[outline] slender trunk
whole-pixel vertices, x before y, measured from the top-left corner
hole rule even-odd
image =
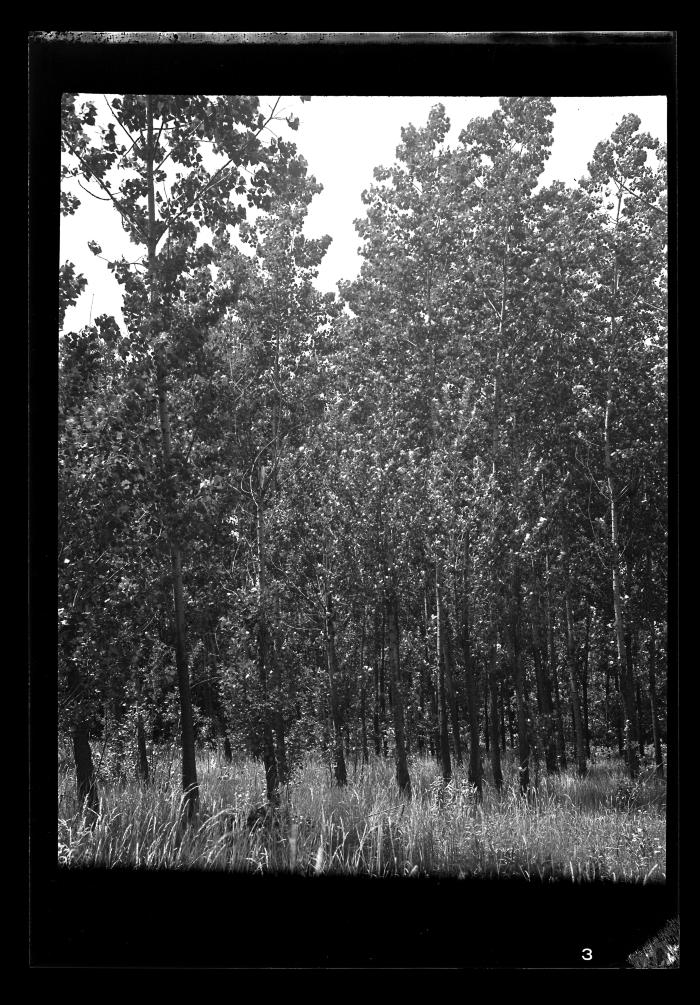
[[[502,746],[505,753],[506,749],[506,715],[507,717],[507,729],[511,752],[515,749],[515,739],[514,726],[510,696],[510,689],[506,680],[502,680],[500,689],[501,699]]]
[[[650,629],[649,644],[649,682],[652,729],[656,772],[659,777],[663,777],[664,773],[657,705],[656,684],[656,664],[655,629],[655,624],[652,620]]]
[[[280,701],[280,679],[277,658],[271,648],[272,674],[271,678],[273,689],[273,701],[272,718],[275,742],[275,751],[280,785],[286,783],[289,777],[285,738],[284,717],[279,705]]]
[[[440,601],[440,591],[436,584],[437,613],[436,622],[436,652],[437,674],[438,714],[439,747],[442,776],[445,783],[449,782],[452,773],[451,768],[448,723],[447,694],[445,684],[445,667],[443,637],[444,629],[444,623],[441,612]]]
[[[375,605],[374,626],[374,692],[373,715],[373,737],[375,753],[378,757],[381,752],[380,711],[380,682],[379,659],[379,608]]]
[[[273,622],[270,631],[270,645],[269,649],[271,694],[271,717],[275,743],[275,749],[279,784],[287,783],[289,776],[286,748],[283,706],[282,679],[280,659],[280,643],[278,626],[280,618],[279,596],[276,589],[272,591],[272,612]],[[263,554],[263,561],[267,560]]]
[[[498,687],[497,666],[497,653],[494,639],[491,644],[490,663],[488,674],[488,685],[490,697],[489,731],[490,743],[490,752],[492,767],[493,784],[497,790],[502,790],[503,776],[502,772],[499,731]]]
[[[95,821],[99,812],[99,795],[89,740],[89,732],[87,727],[81,720],[74,724],[72,731],[73,750],[76,773],[76,787],[78,802],[86,820],[92,825]]]
[[[369,753],[366,720],[366,689],[363,682],[361,689],[360,698],[361,732],[362,752],[362,760],[363,764],[369,762]]]
[[[429,722],[428,731],[431,755],[439,758],[440,745],[439,724],[439,715],[437,694],[438,690],[433,682],[431,671],[432,662],[429,638],[430,615],[429,610],[429,592],[428,577],[426,574],[425,587],[423,596],[424,618],[423,624],[424,658],[424,668],[429,707]]]
[[[262,751],[266,782],[266,788],[267,798],[270,803],[276,803],[279,797],[278,789],[279,781],[275,752],[273,732],[270,717],[267,671],[268,658],[267,654],[269,643],[265,615],[261,613],[258,624],[258,670],[261,698],[261,704],[259,714],[259,728],[262,740]]]
[[[645,746],[641,694],[641,687],[638,670],[638,648],[635,628],[631,626],[628,630],[626,650],[630,677],[630,684],[634,697],[635,726],[640,759],[645,757]]]
[[[587,760],[591,760],[591,753],[589,719],[588,683],[589,679],[590,653],[591,615],[591,608],[588,604],[586,618],[586,629],[583,666],[581,672],[582,700],[583,728],[584,743],[585,753]]]
[[[490,647],[489,666],[487,674],[491,703],[489,722],[490,730],[490,753],[492,765],[493,783],[498,792],[502,789],[503,779],[499,741],[497,652],[498,628],[496,611],[494,607],[499,595],[496,556],[494,554],[491,572],[491,605],[489,622],[489,641]],[[506,220],[504,228],[504,249],[502,263],[500,315],[496,339],[493,384],[493,398],[491,442],[492,479],[496,487],[499,464],[499,454],[501,352],[505,322],[508,273],[509,228]],[[492,518],[495,530],[497,520],[494,495]]]
[[[482,768],[480,750],[479,708],[474,663],[471,650],[469,611],[469,537],[467,533],[465,540],[462,592],[462,620],[460,638],[464,660],[467,707],[470,741],[470,751],[468,775],[469,782],[474,785],[480,799],[482,792]]]
[[[457,704],[454,685],[452,646],[448,616],[444,606],[440,576],[440,571],[436,563],[436,608],[440,653],[443,663],[443,670],[448,710],[452,725],[453,747],[457,764],[462,765],[462,757]]]
[[[612,729],[610,723],[610,674],[608,661],[606,658],[604,667],[605,673],[605,687],[604,704],[605,726],[605,744],[608,749],[612,746]]]
[[[638,758],[636,746],[634,703],[633,689],[631,685],[630,669],[625,646],[625,629],[622,593],[622,564],[620,555],[618,499],[613,473],[611,433],[611,423],[613,406],[612,393],[613,368],[612,359],[608,370],[606,402],[604,420],[604,444],[605,462],[611,530],[612,589],[620,692],[623,709],[626,754],[629,774],[633,779],[638,773]],[[615,335],[613,330],[613,353],[614,351]]]
[[[137,716],[137,774],[139,778],[145,785],[149,785],[149,766],[145,731],[142,713],[140,711]]]
[[[621,695],[619,668],[614,677],[615,683],[615,728],[619,757],[625,758],[624,714]]]
[[[380,708],[380,725],[382,745],[382,752],[384,757],[388,757],[387,721],[386,698],[385,657],[386,621],[384,608],[382,608],[381,642],[380,657],[379,682]]]
[[[387,616],[389,631],[389,655],[391,700],[394,729],[395,744],[396,774],[399,791],[409,798],[411,794],[411,785],[407,762],[405,735],[403,700],[401,690],[399,651],[399,636],[398,603],[396,593],[393,589],[387,600]]]
[[[569,592],[567,587],[565,598],[565,617],[567,644],[567,664],[572,714],[574,727],[577,762],[577,768],[579,775],[584,776],[587,772],[587,767],[583,729],[583,724],[576,672],[576,665],[572,619]]]
[[[489,687],[488,672],[487,670],[486,675],[484,691],[484,741],[485,751],[488,756],[490,753],[490,737],[489,714]]]
[[[269,673],[271,640],[269,634],[266,603],[267,599],[265,545],[264,503],[262,498],[258,498],[257,503],[258,590],[258,669],[262,700],[260,711],[264,766],[265,770],[267,797],[271,803],[277,802],[279,797],[278,788],[280,780],[275,750],[269,688]]]
[[[141,680],[139,672],[137,667],[135,681],[137,704],[137,721],[136,725],[137,741],[137,776],[144,785],[148,785],[149,781],[149,768],[145,729],[141,707]]]
[[[360,667],[359,669],[361,682],[360,697],[362,760],[363,764],[369,762],[369,754],[366,715],[366,682],[365,659],[366,633],[366,610],[363,615],[362,629],[360,651]]]
[[[337,662],[336,645],[335,620],[331,594],[327,592],[325,600],[325,626],[331,711],[335,739],[334,748],[334,772],[336,780],[338,786],[345,786],[347,782],[347,776],[345,758],[343,748],[343,723],[341,710],[337,692],[339,679]]]
[[[162,523],[168,528],[174,603],[175,651],[180,707],[181,750],[182,760],[182,784],[185,795],[183,808],[185,818],[190,819],[199,811],[199,795],[196,765],[194,728],[187,653],[185,611],[181,549],[172,528],[173,520],[175,479],[173,467],[167,384],[167,364],[161,347],[156,349],[156,382],[162,446],[162,460],[166,483],[165,518]],[[156,249],[157,241],[155,208],[153,114],[152,97],[147,95],[147,176],[148,232],[147,236],[151,334],[154,339],[157,334],[156,312],[157,308],[157,272]]]
[[[430,703],[430,734],[429,732],[431,751],[431,755],[440,760],[440,742],[439,719],[438,696],[438,689],[432,679],[428,679],[427,685]]]
[[[511,629],[513,677],[516,699],[518,730],[518,753],[519,785],[521,794],[526,794],[529,788],[529,761],[530,755],[529,732],[529,720],[525,690],[524,669],[522,661],[521,644],[521,594],[519,572],[516,566],[513,585],[514,593],[514,600]]]
[[[550,672],[554,699],[557,753],[560,771],[565,771],[567,767],[566,745],[557,668],[557,655],[554,634],[554,627],[549,590],[548,587],[546,601],[546,615]]]
[[[548,774],[553,774],[558,770],[554,719],[551,686],[546,659],[546,655],[540,633],[540,607],[538,599],[532,614],[532,641],[538,700],[538,706],[541,718],[542,728],[542,743],[544,750],[546,770]]]
[[[425,669],[421,660],[419,667],[418,692],[418,706],[416,730],[418,753],[423,756],[426,748],[426,738],[427,734],[426,723],[426,698],[425,675]]]

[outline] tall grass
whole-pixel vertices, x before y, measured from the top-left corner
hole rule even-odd
[[[264,802],[265,784],[262,764],[242,757],[229,764],[209,755],[199,763],[201,812],[187,828],[181,825],[178,759],[162,759],[148,788],[131,781],[118,784],[102,779],[100,816],[91,828],[82,823],[71,770],[64,765],[59,775],[59,863],[68,866],[120,866],[177,869],[230,869],[257,872],[335,873],[384,875],[517,876],[591,881],[596,879],[654,881],[665,880],[665,783],[648,771],[631,784],[618,761],[594,764],[585,779],[570,773],[541,778],[539,788],[526,800],[518,794],[517,772],[511,758],[504,760],[504,786],[500,794],[486,781],[481,804],[477,802],[464,770],[457,768],[449,785],[443,786],[434,760],[414,757],[411,766],[413,798],[405,801],[398,792],[392,761],[378,758],[352,772],[344,789],[332,786],[328,765],[310,757],[283,789],[280,808],[274,815],[249,826],[248,812]]]

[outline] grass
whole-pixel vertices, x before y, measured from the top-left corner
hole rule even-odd
[[[412,800],[399,797],[392,761],[378,758],[352,773],[344,790],[331,785],[328,764],[309,758],[283,790],[280,809],[273,824],[246,825],[249,811],[265,802],[263,765],[250,759],[238,758],[231,765],[207,754],[199,759],[201,815],[187,829],[179,826],[181,798],[177,763],[157,765],[148,788],[132,780],[118,784],[101,779],[101,814],[92,829],[81,821],[72,772],[65,764],[59,773],[59,861],[63,866],[140,867],[159,869],[206,869],[280,872],[388,875],[514,876],[536,879],[600,880],[648,882],[665,881],[665,783],[647,769],[634,784],[625,778],[621,763],[610,760],[594,763],[585,779],[569,773],[543,778],[529,801],[518,796],[516,770],[509,755],[504,762],[504,786],[500,795],[486,782],[481,806],[476,802],[464,770],[456,768],[450,785],[443,786],[434,760],[415,757],[411,764]]]

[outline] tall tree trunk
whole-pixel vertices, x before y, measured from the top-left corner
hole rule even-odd
[[[560,771],[566,771],[567,765],[566,743],[557,668],[557,655],[554,634],[554,625],[549,585],[546,596],[546,615],[550,672],[554,699],[556,734],[557,753]]]
[[[444,606],[443,594],[439,568],[436,562],[436,611],[440,653],[443,663],[443,671],[448,709],[452,725],[453,747],[457,764],[462,765],[462,756],[457,705],[454,684],[452,649],[448,616]]]
[[[262,751],[266,782],[266,791],[268,802],[275,804],[279,798],[278,788],[279,784],[272,726],[271,724],[267,666],[268,662],[267,650],[269,644],[266,619],[263,612],[259,618],[258,625],[258,670],[261,698],[261,704],[258,715],[259,721],[259,730],[262,740]]]
[[[136,725],[137,741],[137,776],[144,785],[149,785],[149,766],[144,723],[141,708],[142,691],[140,674],[137,665],[135,677],[135,684],[137,703],[137,721]]]
[[[384,606],[382,606],[381,643],[379,669],[380,723],[382,750],[383,757],[388,757],[387,720],[386,695],[385,659],[386,645],[386,619]]]
[[[565,597],[565,618],[567,642],[567,664],[572,714],[574,727],[577,762],[577,768],[579,775],[584,776],[587,772],[587,767],[583,729],[583,724],[576,672],[576,662],[573,629],[569,591],[567,586]]]
[[[335,620],[331,594],[327,591],[325,599],[325,628],[329,681],[329,689],[331,708],[331,714],[334,730],[334,772],[337,785],[343,787],[347,782],[347,776],[345,758],[343,748],[343,722],[338,693],[339,680],[336,649],[336,643]]]
[[[272,668],[271,677],[273,696],[272,718],[275,742],[275,752],[280,785],[286,783],[289,778],[289,774],[286,749],[284,718],[280,705],[281,697],[281,684],[278,657],[272,645],[270,652]]]
[[[78,802],[86,821],[92,825],[96,821],[99,810],[99,795],[89,740],[89,732],[80,712],[79,705],[77,705],[72,731],[72,737],[74,760],[76,771],[76,787]]]
[[[608,749],[612,746],[612,734],[613,732],[610,721],[610,673],[608,660],[605,659],[604,669],[605,673],[604,711],[605,719],[605,744]]]
[[[511,634],[513,677],[516,699],[518,730],[518,753],[519,785],[521,794],[526,794],[529,788],[529,761],[530,755],[528,711],[525,692],[524,669],[522,661],[521,644],[521,592],[519,571],[516,564],[513,583],[514,599],[511,626]]]
[[[360,698],[361,734],[362,752],[362,761],[365,765],[369,760],[369,756],[368,739],[366,717],[366,706],[367,702],[366,689],[365,653],[366,639],[366,611],[363,611],[362,631],[360,649],[360,666],[359,670],[361,683]]]
[[[621,694],[619,667],[614,675],[615,687],[615,728],[619,757],[625,758],[625,741],[624,718],[624,713]]]
[[[555,773],[558,769],[554,718],[553,709],[551,683],[548,671],[546,652],[541,638],[540,621],[540,605],[538,596],[534,606],[531,623],[532,633],[533,655],[536,679],[538,704],[542,725],[542,743],[544,750],[546,771],[549,775]]]
[[[618,497],[614,479],[612,457],[611,424],[613,406],[612,391],[613,363],[616,339],[614,318],[611,324],[613,331],[613,345],[611,361],[608,369],[606,403],[604,417],[604,443],[605,465],[611,526],[611,543],[612,589],[619,679],[624,718],[624,729],[626,753],[629,774],[633,779],[638,773],[638,758],[636,746],[637,741],[634,708],[634,695],[631,679],[631,669],[628,662],[625,644],[625,629],[622,593],[622,563],[620,554]]]
[[[166,488],[165,512],[163,522],[167,529],[171,560],[174,605],[175,651],[180,707],[181,750],[182,762],[182,784],[185,795],[183,808],[185,818],[190,819],[199,811],[199,791],[197,777],[194,728],[187,651],[185,609],[181,549],[173,529],[175,477],[173,467],[167,383],[167,364],[162,347],[155,347],[156,381],[162,448],[162,459]],[[147,95],[147,181],[148,227],[147,237],[151,335],[154,340],[158,332],[156,316],[158,271],[156,255],[157,238],[155,206],[154,168],[155,149],[154,145],[152,95]]]
[[[365,764],[369,762],[369,754],[367,730],[366,719],[366,690],[364,682],[361,687],[360,700],[361,732],[362,754],[362,763]]]
[[[497,659],[496,640],[494,635],[491,642],[490,657],[490,663],[488,671],[488,685],[490,697],[489,731],[490,735],[490,753],[492,768],[493,783],[496,789],[500,791],[503,785],[503,777],[501,763],[501,755],[499,741],[499,720],[498,697],[499,685],[497,671]]]
[[[278,789],[280,780],[276,756],[273,732],[269,674],[271,641],[268,627],[264,507],[262,495],[264,477],[261,473],[261,495],[257,500],[258,596],[258,669],[262,700],[260,711],[261,728],[263,743],[263,758],[265,771],[268,802],[275,803],[280,799]]]
[[[374,615],[374,692],[373,715],[373,737],[375,753],[378,757],[381,753],[380,705],[380,675],[379,652],[379,606],[376,604]]]
[[[650,626],[649,647],[649,686],[651,713],[651,717],[656,773],[659,777],[663,777],[664,771],[657,706],[656,683],[656,657],[655,634],[655,624],[653,619]]]
[[[410,797],[411,793],[411,785],[407,762],[404,719],[403,698],[401,692],[399,645],[398,601],[396,592],[393,588],[387,600],[387,617],[389,632],[389,649],[390,683],[392,699],[392,709],[395,743],[396,774],[399,791],[404,795]]]
[[[515,750],[515,737],[511,703],[510,700],[510,689],[506,680],[502,680],[500,688],[501,698],[501,716],[502,738],[502,747],[504,752],[507,750],[505,741],[506,733],[506,716],[507,718],[507,730],[511,751]]]
[[[424,662],[425,684],[428,696],[429,712],[428,718],[429,722],[428,731],[431,755],[440,760],[440,742],[438,696],[439,681],[437,687],[433,682],[431,669],[433,662],[431,655],[429,636],[430,625],[429,602],[429,575],[426,573],[423,597],[423,603],[424,615],[422,631],[424,647]]]
[[[482,795],[482,768],[480,748],[479,710],[475,670],[471,647],[469,612],[469,537],[468,532],[465,537],[463,564],[462,599],[460,640],[463,653],[470,742],[468,777],[470,783],[475,786],[479,800]]]
[[[439,748],[441,770],[444,784],[450,781],[452,772],[450,752],[448,722],[447,694],[445,683],[445,667],[443,637],[444,625],[438,600],[438,607],[436,621],[436,652],[437,674],[438,716]],[[439,598],[439,590],[436,586],[436,598]]]
[[[590,665],[591,606],[587,604],[586,629],[583,666],[581,672],[582,700],[583,729],[585,753],[587,760],[591,761],[588,688]]]
[[[643,724],[643,713],[641,697],[641,687],[638,670],[638,649],[636,629],[631,624],[628,629],[626,642],[627,658],[630,674],[630,684],[634,697],[635,727],[640,758],[645,758],[645,744]]]

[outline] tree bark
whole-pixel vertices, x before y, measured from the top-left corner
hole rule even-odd
[[[386,615],[385,608],[382,606],[381,643],[379,665],[379,702],[381,739],[382,753],[384,757],[388,757],[387,722],[386,695],[385,660],[386,642]]]
[[[442,659],[445,691],[447,700],[448,711],[452,726],[453,747],[457,764],[462,765],[462,756],[460,736],[458,711],[454,685],[453,663],[449,619],[445,608],[439,569],[436,565],[436,608],[440,654]]]
[[[396,775],[399,791],[409,798],[411,794],[411,785],[407,762],[403,699],[401,692],[399,649],[398,597],[393,589],[387,599],[387,617],[389,632],[389,652],[391,701],[394,729],[396,768]]]
[[[533,653],[537,690],[538,704],[542,725],[542,742],[544,750],[546,770],[548,774],[556,773],[558,769],[555,729],[552,698],[551,682],[549,677],[546,659],[546,653],[541,638],[539,622],[540,611],[538,602],[532,614],[532,631]]]
[[[381,753],[380,703],[380,674],[379,651],[379,607],[375,605],[374,622],[374,692],[373,715],[373,737],[375,753],[378,757]]]
[[[136,726],[137,738],[137,776],[144,785],[148,785],[149,781],[149,766],[144,723],[141,708],[141,679],[137,666],[135,684],[137,703],[137,722]],[[136,656],[137,663],[140,650],[138,650]]]
[[[145,731],[143,717],[140,710],[137,716],[137,775],[144,785],[149,785],[149,766]]]
[[[270,803],[276,803],[279,798],[278,790],[280,779],[275,748],[269,683],[270,653],[271,642],[267,618],[267,591],[266,570],[264,504],[262,497],[264,475],[260,474],[261,495],[257,500],[257,510],[258,594],[258,670],[262,701],[259,713],[263,743],[263,759],[265,771],[267,798]]]
[[[641,699],[641,686],[638,668],[638,645],[637,634],[634,626],[630,625],[628,629],[627,658],[630,674],[630,685],[633,691],[634,699],[635,726],[638,745],[639,756],[643,759],[646,753],[645,748],[645,743],[642,700]]]
[[[488,720],[493,783],[496,789],[500,791],[503,785],[503,777],[501,763],[499,728],[498,692],[499,688],[497,672],[497,653],[495,639],[491,639],[490,662],[488,673],[488,685],[490,697],[490,712]]]
[[[482,769],[480,743],[479,708],[474,664],[471,648],[469,613],[469,536],[467,532],[465,539],[463,566],[462,598],[460,639],[464,660],[467,707],[470,740],[468,778],[470,783],[475,786],[479,800],[482,795]]]
[[[611,323],[613,338],[612,356],[608,370],[606,401],[604,417],[604,452],[611,530],[612,589],[620,691],[623,706],[625,743],[628,771],[631,778],[635,778],[638,773],[638,756],[636,746],[637,740],[635,724],[634,696],[625,644],[625,629],[622,593],[622,575],[619,534],[618,496],[613,473],[611,431],[613,405],[612,392],[613,363],[616,337],[613,319]]]
[[[557,669],[557,655],[554,634],[554,628],[549,587],[548,586],[546,600],[546,615],[550,672],[554,699],[557,753],[560,771],[566,771],[567,765],[566,742]]]
[[[519,784],[521,794],[527,794],[529,787],[529,760],[530,756],[529,731],[529,719],[525,692],[524,669],[522,662],[521,643],[521,595],[519,573],[516,567],[513,584],[514,598],[511,626],[511,637],[513,676],[516,699],[518,730],[518,750]]]
[[[655,634],[655,624],[652,620],[650,628],[649,643],[649,685],[652,729],[656,774],[660,777],[664,777],[664,770],[657,705],[656,684],[656,657]]]
[[[447,697],[445,682],[445,667],[443,637],[444,624],[441,612],[439,596],[439,589],[436,583],[436,597],[438,606],[436,621],[436,650],[438,713],[439,757],[443,781],[445,784],[449,782],[452,774],[449,739]]]
[[[587,772],[587,767],[583,729],[583,724],[576,672],[576,665],[572,618],[569,592],[567,587],[565,598],[565,617],[567,644],[567,664],[573,722],[574,726],[578,774],[583,777]]]
[[[360,650],[360,665],[359,670],[361,683],[360,694],[361,739],[362,749],[362,763],[366,764],[369,760],[368,736],[367,732],[366,711],[367,700],[366,693],[365,648],[366,642],[366,611],[363,611],[363,617]]]
[[[337,785],[341,787],[347,785],[347,776],[345,758],[343,748],[343,723],[342,714],[338,697],[338,667],[337,663],[335,621],[332,598],[328,591],[325,598],[325,626],[331,710],[331,715],[334,731],[334,772]]]
[[[589,713],[588,687],[590,667],[590,645],[591,623],[591,610],[590,605],[587,605],[586,624],[586,629],[583,666],[581,672],[582,700],[583,730],[585,754],[588,761],[591,760]]]
[[[96,821],[99,810],[99,795],[89,740],[89,732],[87,727],[82,721],[74,722],[72,733],[74,760],[76,771],[76,787],[78,802],[85,819],[91,826]]]
[[[289,776],[286,748],[281,671],[280,666],[279,643],[279,633],[277,628],[280,616],[279,605],[279,597],[275,588],[273,589],[271,598],[272,604],[272,626],[268,620],[269,645],[268,652],[270,668],[269,678],[271,686],[271,720],[275,744],[275,753],[279,785],[288,782]],[[260,559],[266,562],[266,556],[264,552]],[[267,590],[267,577],[265,573],[265,586]]]

